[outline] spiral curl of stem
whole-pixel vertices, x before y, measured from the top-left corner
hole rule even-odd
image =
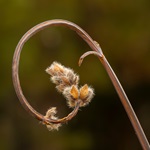
[[[48,125],[52,123],[56,123],[66,122],[73,118],[75,116],[79,109],[79,103],[75,106],[74,110],[67,116],[61,119],[56,120],[50,119],[45,118],[45,117],[34,109],[28,102],[24,95],[20,84],[18,72],[20,56],[23,47],[26,42],[35,34],[41,30],[51,26],[64,26],[76,32],[91,48],[94,52],[92,53],[91,52],[87,53],[80,58],[79,65],[82,62],[83,58],[89,54],[95,54],[97,56],[104,67],[109,76],[120,99],[134,129],[141,145],[144,150],[150,150],[150,147],[147,139],[138,119],[131,105],[129,100],[124,91],[117,77],[114,72],[103,53],[99,45],[81,28],[77,25],[69,21],[58,19],[54,20],[51,20],[43,22],[37,25],[32,28],[27,32],[25,34],[21,39],[18,44],[15,51],[13,59],[12,68],[12,75],[14,87],[17,95],[22,105],[26,110],[29,113],[34,117],[39,120]]]

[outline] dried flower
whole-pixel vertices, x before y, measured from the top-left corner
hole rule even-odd
[[[57,85],[56,87],[59,92],[63,92],[65,88],[73,85],[78,85],[79,80],[79,76],[77,74],[76,75],[72,69],[64,67],[64,66],[59,63],[55,62],[53,62],[53,63],[50,67],[49,66],[46,70],[47,73],[51,75],[51,79],[53,83]]]
[[[45,118],[55,120],[59,119],[55,116],[57,112],[56,109],[56,107],[53,107],[49,109],[46,113]],[[56,130],[58,130],[61,125],[60,123],[57,124],[51,123],[47,125],[46,125],[49,131]]]
[[[86,106],[91,100],[93,98],[94,94],[94,90],[91,88],[86,84],[79,89],[78,90],[79,76],[76,74],[75,74],[73,70],[69,68],[65,67],[59,63],[57,62],[53,62],[51,66],[46,69],[46,72],[51,75],[51,80],[55,85],[56,83],[56,89],[63,94],[67,101],[69,107],[74,108],[79,100],[80,102],[80,107]]]
[[[78,99],[79,95],[79,92],[77,87],[73,85],[71,88],[70,93],[73,99]]]
[[[78,87],[73,85],[72,87],[69,87],[64,90],[63,94],[64,96],[67,100],[68,106],[72,108],[75,107],[77,102],[80,101],[80,107],[86,106],[92,99],[94,95],[94,90],[91,88],[86,84],[79,89],[78,88]]]
[[[81,99],[85,99],[88,95],[88,85],[86,84],[80,88],[80,97]]]
[[[89,104],[94,96],[94,89],[90,87],[86,84],[80,88],[80,98],[81,100],[80,107],[83,107]]]
[[[63,93],[63,94],[67,101],[69,107],[73,108],[73,106],[74,108],[79,98],[79,91],[77,87],[78,86],[73,85],[73,86],[65,88],[64,92]]]
[[[60,64],[56,62],[52,62],[54,63],[49,67],[46,69],[46,72],[52,76],[55,76],[59,74],[64,74],[65,72],[64,66],[63,66]]]
[[[60,20],[54,19],[56,20],[51,20],[44,22],[41,23],[35,26],[27,32],[24,35],[20,40],[15,50],[12,66],[14,87],[16,91],[18,97],[20,101],[23,106],[27,111],[29,113],[37,119],[46,123],[43,115],[39,113],[33,108],[31,106],[28,102],[25,97],[22,93],[23,93],[20,83],[18,72],[20,56],[23,47],[25,43],[26,42],[36,33],[42,29],[46,27],[57,25],[58,26],[65,26],[73,30],[90,46],[93,51],[89,51],[85,53],[80,57],[79,64],[80,65],[85,57],[91,54],[97,55],[99,59],[106,70],[117,92],[122,103],[131,122],[133,126],[139,140],[143,149],[145,150],[149,150],[150,146],[146,136],[135,113],[126,94],[113,70],[110,65],[102,51],[102,50],[97,42],[93,41],[91,37],[81,28],[75,24],[66,20]],[[73,111],[66,117],[62,120],[68,120],[75,116],[79,108],[78,104]],[[60,72],[61,69],[58,67],[60,69],[53,69]],[[49,119],[48,123],[51,122]],[[90,89],[89,92],[90,94]],[[76,103],[79,104],[81,103]]]
[[[52,130],[59,130],[57,129],[61,126],[60,121],[61,123],[65,120],[71,120],[69,119],[73,117],[71,116],[75,116],[79,108],[79,107],[83,107],[87,105],[90,102],[94,95],[94,90],[91,88],[86,84],[80,88],[78,86],[79,81],[79,77],[77,74],[76,75],[72,69],[64,67],[64,66],[59,63],[55,62],[53,62],[51,66],[46,69],[46,72],[51,75],[51,80],[55,85],[56,83],[56,88],[59,92],[63,94],[67,101],[68,106],[75,109],[74,110],[74,111],[67,116],[62,119],[58,120],[59,119],[55,116],[56,114],[56,108],[54,107],[50,108],[47,112],[45,118],[55,120],[57,120],[58,122],[52,123],[46,124],[47,128],[51,131]]]

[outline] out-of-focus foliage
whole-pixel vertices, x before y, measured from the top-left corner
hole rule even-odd
[[[150,0],[81,0],[64,0],[60,1],[44,0],[0,0],[0,68],[1,68],[0,75],[0,149],[5,150],[92,150],[97,149],[134,150],[132,149],[140,150],[141,148],[136,136],[124,110],[114,89],[107,75],[99,61],[95,56],[89,56],[85,60],[80,68],[76,65],[81,54],[90,49],[75,33],[65,28],[59,27],[53,27],[44,30],[34,36],[25,46],[21,54],[20,71],[20,78],[22,87],[25,95],[32,105],[39,111],[44,114],[49,107],[57,105],[60,118],[65,115],[70,111],[67,107],[64,98],[56,92],[53,84],[49,82],[49,77],[44,70],[54,61],[60,62],[66,66],[73,68],[80,76],[80,82],[83,86],[84,82],[90,84],[95,88],[95,97],[91,104],[87,107],[82,109],[76,117],[66,125],[61,128],[59,132],[50,132],[43,126],[34,119],[23,109],[16,96],[12,85],[11,70],[11,64],[14,50],[21,36],[29,29],[40,22],[56,18],[65,19],[75,22],[90,34],[92,38],[99,42],[107,58],[114,69],[125,89],[149,140],[150,140],[150,97],[149,93],[150,89]]]

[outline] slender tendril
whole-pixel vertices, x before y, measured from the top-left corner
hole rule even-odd
[[[80,102],[76,104],[73,111],[67,116],[61,119],[56,120],[50,119],[48,119],[44,116],[35,110],[29,103],[23,94],[23,92],[20,83],[18,72],[20,56],[23,47],[26,42],[35,34],[41,30],[51,26],[64,26],[69,28],[74,31],[89,45],[93,51],[87,52],[81,56],[79,60],[79,64],[80,66],[84,58],[90,54],[93,54],[97,56],[101,62],[109,76],[113,84],[127,114],[131,122],[139,140],[141,145],[144,150],[150,150],[150,147],[147,139],[138,119],[131,105],[129,100],[124,91],[119,81],[114,72],[103,53],[98,43],[93,40],[84,30],[77,25],[71,22],[65,20],[57,19],[56,20],[52,20],[46,21],[37,25],[32,28],[27,32],[24,35],[19,42],[15,50],[12,66],[12,75],[14,87],[17,95],[22,105],[26,110],[26,111],[32,115],[32,116],[48,125],[52,123],[56,123],[56,124],[60,123],[64,123],[68,121],[74,117],[77,113],[79,109]]]

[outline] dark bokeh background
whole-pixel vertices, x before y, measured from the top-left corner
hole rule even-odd
[[[108,150],[112,149],[119,150],[140,150],[142,149],[139,143],[127,116],[113,87],[106,73],[101,64],[95,56],[91,56],[87,57],[81,67],[79,68],[77,64],[79,57],[86,51],[91,49],[74,32],[62,27],[53,27],[42,31],[35,35],[25,46],[21,55],[20,70],[20,78],[22,87],[25,95],[31,104],[40,112],[44,114],[50,106],[57,106],[58,110],[58,114],[61,118],[71,111],[66,105],[65,99],[55,90],[55,86],[49,81],[49,77],[44,71],[53,61],[57,61],[74,69],[80,76],[80,84],[88,83],[94,87],[96,94],[91,104],[87,107],[82,109],[76,117],[67,124],[60,128],[60,132],[50,132],[41,124],[29,115],[21,106],[13,88],[11,74],[11,64],[14,50],[21,36],[28,30],[35,25],[43,21],[57,18],[66,19],[74,22],[80,26],[92,36],[92,38],[99,42],[107,58],[112,66],[123,86],[131,102],[149,140],[150,140],[150,47],[150,0],[98,0],[64,0],[60,1],[44,0],[0,0],[0,7],[0,69],[1,67],[0,76],[0,150],[92,150],[103,149]]]

